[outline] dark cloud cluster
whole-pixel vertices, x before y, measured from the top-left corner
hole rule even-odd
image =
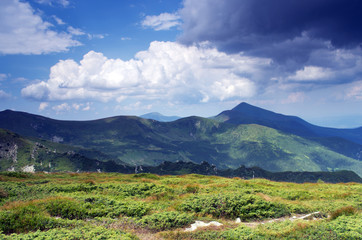
[[[219,49],[229,52],[236,52],[243,51],[253,55],[270,57],[279,62],[291,59],[301,62],[306,61],[313,50],[324,48],[354,48],[360,46],[362,42],[362,0],[227,0],[223,1],[217,0],[184,0],[184,8],[180,11],[183,21],[183,33],[179,41],[185,44],[189,44],[207,41],[214,43]]]

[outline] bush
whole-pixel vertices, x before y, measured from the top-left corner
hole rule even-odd
[[[87,211],[82,204],[73,199],[63,198],[57,198],[49,200],[48,200],[46,204],[46,209],[49,213],[52,216],[65,218],[72,219],[85,219],[87,216]]]
[[[125,240],[134,240],[138,239],[138,238],[130,234],[122,232],[118,230],[112,229],[107,229],[103,227],[99,226],[84,226],[84,227],[73,229],[52,229],[44,232],[40,231],[33,232],[25,234],[13,234],[9,236],[3,235],[0,234],[1,239],[21,240],[28,239],[58,239],[81,240]]]
[[[94,196],[96,197],[85,198],[83,205],[87,210],[89,217],[105,217],[105,216],[113,218],[118,217],[122,215],[130,217],[141,217],[145,215],[149,212],[150,208],[149,206],[142,202],[130,201],[118,201],[110,198],[102,197]]]
[[[0,172],[0,175],[9,177],[20,178],[29,178],[33,176],[31,173],[21,172]]]
[[[0,212],[0,228],[3,232],[7,234],[12,233],[17,233],[31,231],[40,229],[41,230],[49,228],[53,222],[51,218],[42,212],[40,208],[32,204],[28,204],[30,205],[25,205],[19,206],[13,209]]]
[[[346,206],[348,207],[343,207],[339,209],[338,209],[331,213],[330,217],[332,220],[338,218],[340,216],[345,215],[343,216],[348,216],[353,215],[357,213],[357,209],[355,209],[355,208],[351,206]]]
[[[180,205],[180,209],[184,211],[190,211],[204,215],[210,214],[215,217],[235,218],[239,217],[244,220],[249,219],[258,219],[275,217],[279,217],[291,214],[290,213],[285,205],[280,204],[266,201],[257,196],[248,194],[244,194],[234,195],[227,194],[223,195],[208,195],[194,196],[190,198],[185,201]]]
[[[150,229],[160,231],[158,230],[163,230],[181,227],[192,223],[193,221],[193,216],[192,216],[188,214],[176,212],[163,212],[161,213],[157,213],[143,217],[140,221],[141,224]]]
[[[249,240],[256,239],[256,235],[252,229],[251,228],[244,225],[241,225],[241,226],[234,229],[223,232],[219,238],[219,239],[236,240],[242,239],[245,240]]]
[[[7,198],[9,195],[7,191],[1,188],[0,189],[0,199],[5,198]]]

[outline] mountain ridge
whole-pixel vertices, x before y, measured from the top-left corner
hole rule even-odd
[[[285,132],[307,137],[340,137],[359,144],[362,144],[362,126],[357,128],[338,129],[336,128],[325,127],[314,125],[298,117],[285,115],[267,110],[243,102],[230,110],[223,111],[213,118],[216,120],[233,124],[257,124],[277,129]]]
[[[236,168],[242,165],[249,167],[258,166],[270,171],[336,171],[344,169],[353,170],[362,176],[362,168],[360,158],[362,151],[361,145],[343,140],[331,138],[305,138],[273,128],[257,124],[237,124],[199,117],[189,117],[170,122],[162,122],[140,118],[135,116],[117,116],[87,121],[69,121],[57,120],[22,112],[4,111],[0,113],[0,127],[13,131],[21,135],[43,139],[89,149],[83,156],[103,160],[102,153],[118,163],[124,162],[131,165],[156,166],[165,161],[175,162],[180,161],[199,163],[206,161],[216,165],[219,169]],[[93,154],[97,151],[102,154]],[[273,114],[271,111],[266,114]]]

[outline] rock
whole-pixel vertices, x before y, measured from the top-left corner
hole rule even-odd
[[[207,223],[206,223],[202,221],[195,221],[195,222],[193,225],[192,223],[190,228],[186,228],[185,230],[186,232],[190,231],[194,231],[198,228],[201,227],[216,226],[220,226],[224,224],[214,221]]]

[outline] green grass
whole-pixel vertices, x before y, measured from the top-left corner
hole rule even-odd
[[[38,174],[2,173],[0,177],[0,239],[7,239],[135,239],[342,239],[362,239],[362,233],[360,227],[362,223],[362,184],[353,183],[343,184],[311,183],[300,184],[284,182],[274,182],[263,179],[244,180],[237,178],[226,178],[193,174],[181,176],[160,176],[153,174],[128,175],[113,173],[68,173]],[[294,215],[311,213],[319,211],[320,218],[314,221],[302,220],[293,221],[289,220],[258,224],[256,223],[281,217],[288,218]],[[203,229],[192,232],[183,231],[195,220],[222,222],[223,226]],[[238,217],[247,223],[234,223]]]

